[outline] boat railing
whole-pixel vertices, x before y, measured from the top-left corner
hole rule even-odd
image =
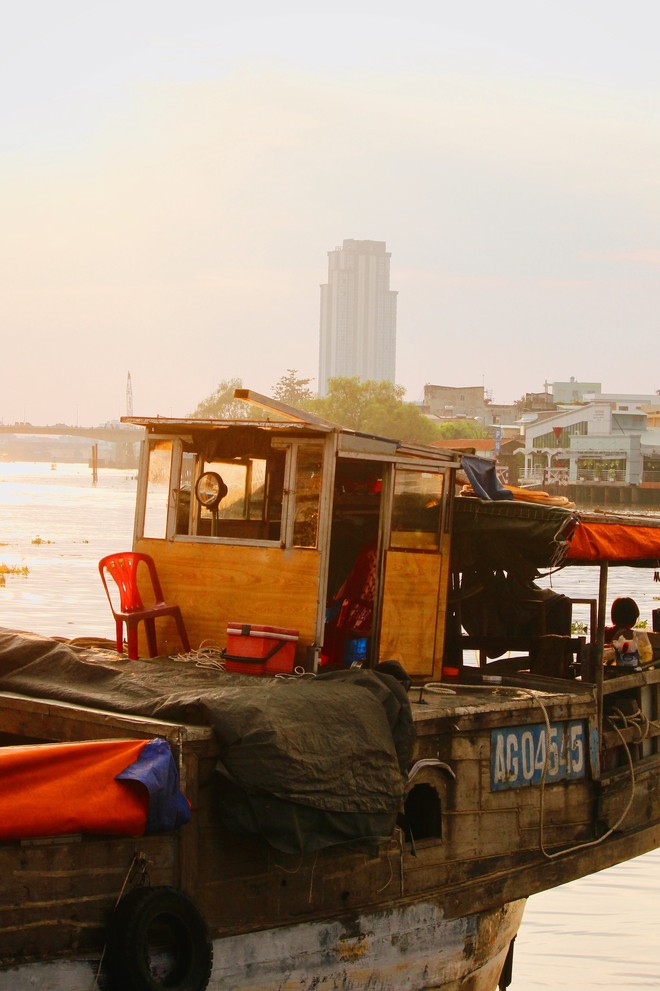
[[[552,467],[545,468],[526,469],[520,472],[518,478],[518,484],[522,486],[543,485],[591,484],[595,483],[608,484],[623,484],[629,481],[625,468],[616,469],[599,466],[588,468],[579,467],[575,477],[570,477],[568,467]],[[648,483],[660,483],[660,472],[645,471],[642,476],[641,481]]]
[[[518,483],[520,487],[535,485],[541,485],[544,481],[544,469],[535,468],[533,469],[525,469],[520,472],[518,478]]]
[[[608,468],[600,466],[592,468],[578,468],[577,478],[575,480],[577,484],[584,483],[624,483],[627,481],[625,469]]]

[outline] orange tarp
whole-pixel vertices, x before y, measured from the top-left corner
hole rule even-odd
[[[580,521],[571,538],[566,561],[576,560],[589,561],[606,561],[614,564],[618,562],[650,561],[660,558],[660,527]]]
[[[142,835],[145,830],[149,802],[147,789],[141,784],[131,781],[116,781],[115,777],[138,759],[146,740],[132,741],[109,741],[11,747],[0,750],[0,839],[58,835],[81,832],[120,835]]]

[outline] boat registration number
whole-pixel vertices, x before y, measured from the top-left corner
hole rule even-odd
[[[491,730],[491,791],[541,784],[545,767],[545,784],[565,779],[585,778],[587,757],[585,723],[579,719],[571,721],[550,723],[549,733],[545,723],[525,726],[500,728]]]

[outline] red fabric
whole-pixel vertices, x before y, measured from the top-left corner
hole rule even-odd
[[[613,563],[620,561],[647,560],[660,557],[660,528],[610,523],[587,522],[581,521],[573,532],[566,560],[605,561]]]
[[[376,581],[377,548],[375,543],[369,543],[362,548],[350,574],[336,596],[336,600],[343,599],[337,622],[337,629],[355,632],[370,632],[373,624],[373,615]]]
[[[136,761],[146,742],[142,741],[110,741],[37,745],[0,748],[0,839],[58,835],[81,832],[120,835],[142,835],[145,830],[149,801],[146,787],[134,782],[116,781],[114,777]]]
[[[377,547],[376,542],[370,542],[362,547],[352,568],[350,573],[336,595],[333,604],[333,617],[326,622],[324,640],[321,655],[321,664],[343,664],[346,639],[352,634],[370,635],[373,624],[373,615],[376,581]]]

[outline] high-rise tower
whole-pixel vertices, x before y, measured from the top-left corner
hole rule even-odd
[[[390,253],[386,251],[386,242],[364,240],[344,239],[342,247],[329,252],[328,283],[321,286],[321,300],[319,394],[326,395],[329,379],[336,377],[358,377],[363,380],[395,382],[396,318],[396,291],[390,290]]]

